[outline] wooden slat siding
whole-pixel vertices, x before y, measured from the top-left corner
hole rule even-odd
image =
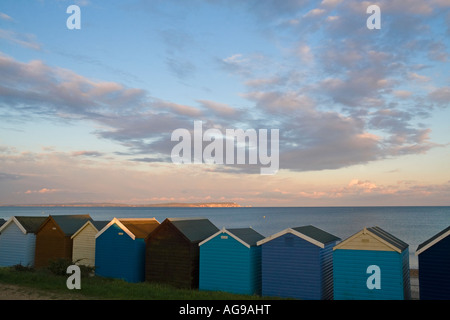
[[[317,300],[322,298],[321,291],[321,277],[319,253],[320,248],[289,233],[262,244],[262,296],[273,296],[288,297],[302,299],[315,299]]]
[[[333,243],[327,244],[325,248],[319,251],[319,257],[321,264],[320,268],[321,272],[322,289],[321,298],[323,300],[333,300],[333,247],[335,243],[334,241]]]
[[[25,266],[34,266],[35,242],[35,234],[24,234],[15,223],[10,223],[7,228],[4,229],[0,235],[0,266],[12,266],[18,264]]]
[[[95,236],[98,231],[90,224],[87,224],[73,239],[73,246],[72,261],[78,261],[77,264],[89,266],[95,266]]]
[[[406,248],[401,254],[402,273],[403,279],[403,299],[408,300],[412,299],[411,298],[411,292],[410,277],[409,256],[409,248]]]
[[[144,281],[144,266],[145,244],[144,239],[132,239],[120,228],[115,223],[104,232],[100,236],[96,238],[96,246],[95,255],[96,267],[95,271],[97,275],[105,277],[122,279],[128,282],[139,282]]]
[[[187,288],[198,287],[198,262],[193,261],[193,258],[198,257],[198,244],[196,244],[197,249],[193,248],[190,243],[184,238],[172,224],[163,222],[157,229],[155,229],[147,239],[146,256],[145,268],[146,268],[145,277],[146,281],[166,283],[178,287],[183,287]]]
[[[393,251],[359,250],[354,250],[338,249],[333,252],[334,278],[334,300],[403,300],[405,295],[403,264],[404,254],[408,255],[408,249],[401,254]],[[367,267],[371,265],[376,265],[380,267],[381,273],[381,289],[368,289],[366,283],[370,274],[367,274]]]
[[[262,286],[261,281],[261,247],[259,246],[255,246],[250,248],[250,272],[252,276],[250,277],[251,281],[250,284],[253,289],[254,294],[261,295],[261,290]]]
[[[254,247],[248,248],[232,237],[222,233],[200,246],[200,274],[199,289],[203,290],[224,291],[233,293],[248,294],[260,294],[260,266],[260,254],[258,256],[258,251],[260,252],[260,247]]]
[[[69,236],[66,236],[62,234],[58,227],[54,224],[53,220],[49,220],[44,226],[43,225],[36,236],[35,264],[36,268],[46,267],[49,263],[49,261],[54,260],[59,258],[63,258],[71,260],[72,256],[72,241]]]
[[[389,251],[393,251],[395,250],[391,248],[385,244],[382,243],[373,236],[370,234],[360,234],[359,236],[352,239],[350,239],[340,248],[342,249],[365,250],[372,250]]]
[[[438,242],[418,255],[419,269],[419,284],[420,300],[450,300],[450,236],[447,237]]]

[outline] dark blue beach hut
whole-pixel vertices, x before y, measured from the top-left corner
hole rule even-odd
[[[256,245],[258,241],[265,237],[251,228],[244,228],[226,229],[224,228],[208,238],[199,243],[200,251],[199,274],[199,290],[223,291],[242,294],[261,294],[261,248]]]
[[[288,297],[309,300],[324,300],[333,298],[333,269],[332,250],[339,238],[316,227],[310,225],[294,228],[289,228],[257,242],[257,245],[262,247],[262,296],[271,296]]]
[[[419,265],[419,288],[420,300],[450,300],[450,226],[419,245],[415,253],[418,257]]]
[[[145,239],[160,223],[154,218],[119,219],[115,218],[96,234],[95,263],[96,267],[95,269],[96,275],[105,277],[122,279],[128,282],[141,282],[145,280]]]
[[[334,282],[334,300],[402,300],[411,298],[409,271],[409,245],[378,227],[364,228],[364,229],[344,240],[333,248]]]

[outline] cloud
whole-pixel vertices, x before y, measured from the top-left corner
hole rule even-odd
[[[0,12],[0,19],[2,19],[2,20],[11,22],[15,20],[14,19],[8,15],[2,12]]]
[[[442,106],[446,106],[446,107],[450,106],[450,88],[448,85],[447,87],[443,87],[436,89],[429,93],[429,98],[433,101]]]
[[[96,151],[76,151],[71,153],[73,157],[74,156],[77,157],[81,156],[94,157],[99,157],[103,155],[103,153]]]
[[[38,51],[42,49],[42,45],[36,41],[36,37],[34,35],[30,34],[24,34],[15,32],[11,30],[0,29],[0,39],[4,39],[8,41],[19,45],[26,48],[31,49]]]
[[[119,152],[136,163],[149,163],[167,159],[174,144],[170,140],[171,131],[180,128],[192,130],[194,120],[203,120],[206,128],[233,128],[244,125],[251,128],[280,129],[280,168],[295,171],[337,169],[405,154],[424,153],[436,146],[431,140],[432,133],[425,122],[434,106],[444,106],[448,100],[447,87],[435,83],[433,68],[446,59],[446,43],[436,36],[430,21],[430,13],[446,6],[440,2],[423,3],[413,0],[408,1],[409,7],[403,11],[394,3],[380,1],[383,14],[383,29],[378,33],[370,32],[366,26],[368,2],[327,0],[315,3],[299,0],[281,1],[250,1],[243,3],[214,1],[208,9],[227,7],[233,10],[245,8],[256,18],[258,27],[268,32],[264,39],[271,43],[270,51],[257,46],[253,51],[245,51],[238,47],[216,58],[217,78],[232,74],[240,81],[238,89],[222,100],[204,96],[192,96],[192,100],[178,101],[151,96],[149,89],[131,88],[117,82],[90,79],[71,70],[50,66],[39,60],[21,62],[0,54],[0,107],[4,115],[12,118],[41,117],[71,121],[90,121],[96,124],[94,135],[101,139],[107,139],[123,147]],[[181,31],[174,26],[158,31],[165,53],[162,62],[178,79],[187,83],[199,70],[193,56],[201,50],[202,42],[188,29]],[[83,150],[73,152],[72,157],[102,156],[96,151]],[[232,172],[254,172],[250,168],[238,167],[217,169]],[[423,57],[427,58],[421,66],[416,62]],[[447,17],[439,16],[440,22]],[[151,9],[159,7],[156,2]]]
[[[7,173],[5,172],[0,172],[0,181],[5,180],[18,180],[22,178],[22,175],[18,174]]]
[[[41,188],[43,189],[35,190],[28,190],[24,193],[27,194],[31,194],[36,193],[43,194],[59,192],[61,190],[55,189]]]

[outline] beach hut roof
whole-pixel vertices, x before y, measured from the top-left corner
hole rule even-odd
[[[92,220],[89,214],[83,215],[51,215],[42,223],[37,232],[45,225],[47,221],[53,220],[57,224],[61,230],[66,236],[70,236],[77,232],[80,227],[88,220]]]
[[[293,234],[323,249],[327,244],[340,240],[341,239],[337,237],[316,227],[311,225],[306,225],[308,226],[304,226],[298,227],[285,229],[275,234],[257,242],[258,246],[270,241],[283,235],[289,233]]]
[[[211,221],[205,218],[167,218],[167,220],[171,222],[190,242],[199,242],[203,240],[219,230]]]
[[[445,238],[450,235],[450,226],[435,235],[429,239],[419,245],[416,251],[415,255],[418,255],[437,243]]]
[[[244,245],[249,248],[252,246],[256,246],[258,241],[264,238],[263,236],[251,228],[234,228],[228,229],[222,228],[224,229],[220,230],[206,239],[199,243],[199,247],[200,246],[217,236],[221,234],[225,233],[232,237]]]
[[[399,252],[399,253],[403,251],[408,248],[408,244],[399,239],[377,226],[373,227],[365,228],[364,229],[346,239],[333,248],[333,250],[345,247],[347,243],[360,236],[361,235],[369,235],[371,236],[394,251]]]
[[[0,232],[1,232],[10,224],[14,222],[18,227],[24,234],[31,233],[36,233],[39,228],[42,224],[47,218],[48,217],[42,217],[36,216],[38,217],[26,216],[13,216],[5,223],[0,227]]]
[[[146,238],[160,223],[154,218],[113,218],[110,222],[103,227],[95,236],[96,238],[104,232],[111,226],[115,223],[134,240],[137,238]]]
[[[110,222],[108,221],[97,221],[89,220],[81,226],[71,237],[72,239],[76,237],[87,225],[92,225],[97,232],[100,230]]]

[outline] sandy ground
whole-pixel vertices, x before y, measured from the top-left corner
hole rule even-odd
[[[50,293],[45,291],[24,287],[14,285],[4,284],[0,283],[0,300],[78,300],[89,299],[75,293],[68,293],[63,295]],[[410,275],[411,291],[411,296],[412,300],[419,300],[419,286],[417,270],[412,270]]]
[[[20,286],[0,283],[0,300],[86,300],[87,298],[81,295],[77,295],[76,293],[70,293],[62,295],[48,292],[46,291]]]

